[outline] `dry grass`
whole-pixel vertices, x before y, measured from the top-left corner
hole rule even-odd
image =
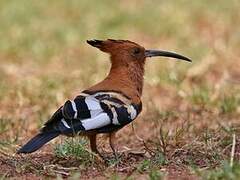
[[[102,1],[44,1],[38,2],[25,0],[21,1],[12,1],[0,0],[0,7],[0,118],[0,174],[2,179],[10,177],[19,178],[57,177],[88,178],[110,179],[139,178],[157,179],[161,178],[218,179],[239,179],[240,138],[240,62],[239,58],[240,34],[239,24],[240,18],[240,3],[236,0],[212,2],[205,0],[190,3],[186,0],[174,1],[122,1],[118,3],[106,0]],[[103,162],[88,152],[88,145],[78,146],[74,144],[80,140],[73,140],[72,144],[61,138],[46,146],[39,152],[31,155],[21,156],[15,155],[16,149],[35,133],[54,111],[60,105],[67,99],[73,97],[85,88],[101,80],[107,73],[109,66],[108,57],[87,45],[84,40],[93,38],[115,38],[128,39],[138,42],[148,48],[174,50],[193,58],[193,64],[180,63],[169,59],[155,59],[147,61],[144,93],[143,97],[144,107],[142,114],[134,123],[136,133],[129,126],[120,131],[118,135],[119,149],[125,151],[118,160],[113,159],[104,137],[100,137],[100,147],[108,158],[108,162]],[[231,155],[233,142],[233,134],[236,135],[235,152]],[[232,155],[234,162],[232,167],[229,163]],[[80,161],[88,156],[86,163]]]

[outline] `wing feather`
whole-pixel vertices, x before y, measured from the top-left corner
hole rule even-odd
[[[51,120],[45,125],[44,129],[49,129],[47,125],[51,124],[56,129],[65,134],[73,133],[77,133],[81,131],[98,130],[104,129],[106,127],[110,128],[112,125],[115,129],[123,126],[133,121],[139,113],[134,105],[125,103],[115,97],[114,98],[108,95],[103,96],[101,93],[101,97],[97,98],[97,97],[93,95],[77,96],[74,100],[70,100],[66,101],[64,105],[59,109],[56,118]]]

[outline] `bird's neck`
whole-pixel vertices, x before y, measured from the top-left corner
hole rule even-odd
[[[116,81],[122,84],[123,85],[125,85],[132,89],[136,92],[141,96],[142,94],[143,84],[144,68],[137,64],[138,65],[133,64],[135,65],[131,65],[120,67],[116,67],[112,65],[112,66],[108,75],[106,79],[111,79],[112,81]]]
[[[143,87],[143,83],[144,69],[143,65],[139,64],[135,64],[129,65],[120,66],[113,64],[112,65],[110,71],[107,77],[101,82],[90,88],[89,90],[110,90],[119,91],[123,93],[132,99],[134,103],[139,103],[141,100],[142,91]]]

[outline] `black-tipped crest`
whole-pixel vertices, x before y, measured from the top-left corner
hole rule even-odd
[[[95,39],[91,40],[87,40],[87,43],[94,47],[98,48],[99,49],[104,52],[112,54],[113,52],[118,53],[118,50],[123,49],[129,48],[129,49],[134,46],[138,46],[140,47],[139,45],[131,41],[125,40],[116,40],[112,39],[102,40],[98,40]]]
[[[102,46],[103,42],[102,40],[87,40],[87,43],[94,47],[100,48]]]
[[[118,40],[112,39],[102,40],[98,40],[95,39],[91,40],[87,40],[87,43],[91,45],[92,46],[99,48],[102,47],[103,44],[107,44],[112,43],[110,44],[115,43],[119,44],[128,43],[133,44],[139,46],[137,43],[127,40]]]

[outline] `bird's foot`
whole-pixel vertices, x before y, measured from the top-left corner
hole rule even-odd
[[[97,149],[94,149],[94,151],[92,151],[92,153],[95,157],[97,160],[104,162],[106,161],[106,157],[100,153]]]

